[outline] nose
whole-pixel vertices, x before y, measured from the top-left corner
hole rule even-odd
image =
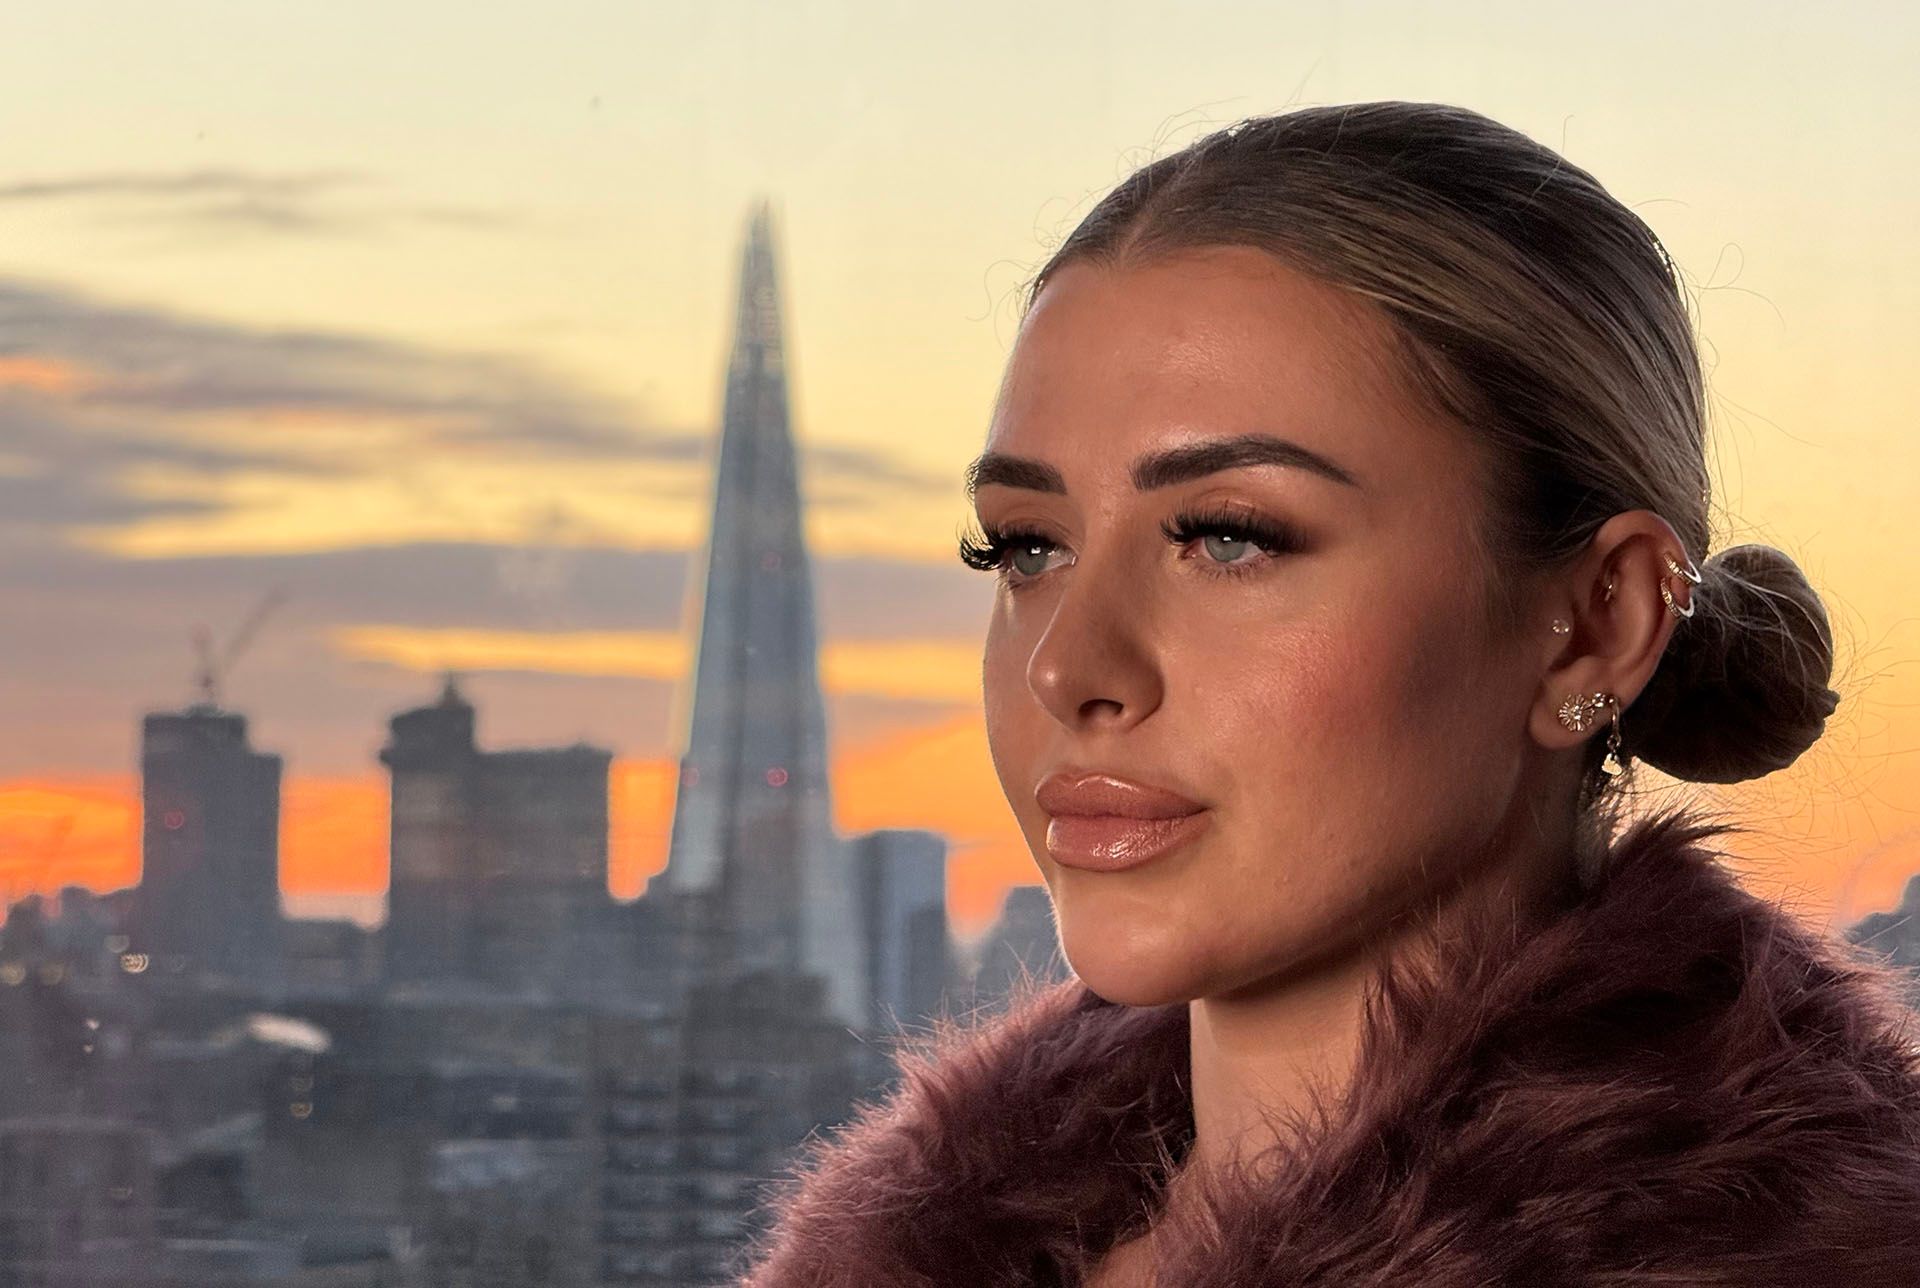
[[[1148,605],[1139,593],[1138,579],[1119,565],[1105,566],[1081,560],[1073,568],[1065,586],[1055,599],[1051,619],[1029,658],[1026,681],[1039,703],[1065,727],[1078,730],[1092,724],[1123,727],[1138,724],[1155,710],[1163,698],[1164,684],[1153,649]]]

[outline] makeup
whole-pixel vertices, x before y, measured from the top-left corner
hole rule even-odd
[[[1046,845],[1049,855],[1061,865],[1085,870],[1107,872],[1120,871],[1139,866],[1195,839],[1211,824],[1211,812],[1205,810],[1177,817],[1145,819],[1112,816],[1062,815],[1051,818],[1046,831]]]

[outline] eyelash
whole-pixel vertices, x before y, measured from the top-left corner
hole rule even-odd
[[[1299,551],[1304,545],[1295,530],[1284,524],[1230,509],[1209,509],[1201,512],[1181,512],[1161,524],[1161,532],[1170,543],[1181,547],[1205,536],[1222,536],[1238,540],[1274,556]],[[1015,579],[1006,559],[1010,552],[1053,543],[1045,535],[1031,529],[982,526],[980,540],[964,535],[959,542],[959,556],[964,564],[980,571],[999,571],[1001,581],[1015,591],[1037,579],[1042,573]],[[1227,565],[1203,557],[1204,575],[1238,579],[1256,574],[1262,561],[1236,561]]]

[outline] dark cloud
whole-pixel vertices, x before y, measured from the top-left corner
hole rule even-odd
[[[707,446],[703,434],[638,430],[628,412],[501,355],[449,352],[335,332],[259,329],[200,320],[158,310],[110,305],[57,288],[0,279],[0,355],[25,355],[70,364],[80,372],[79,384],[62,401],[74,407],[146,416],[244,412],[329,412],[406,420],[416,428],[420,448],[525,445],[549,452],[678,460],[699,457]]]
[[[294,554],[122,559],[76,547],[71,530],[209,510],[216,502],[153,497],[141,479],[155,472],[218,479],[259,471],[333,475],[350,491],[356,478],[406,465],[348,451],[319,457],[279,412],[338,413],[342,429],[360,415],[410,427],[409,455],[453,451],[526,463],[529,511],[552,491],[537,488],[542,461],[676,463],[656,491],[709,495],[712,432],[647,428],[626,408],[506,357],[436,350],[342,333],[256,329],[97,300],[57,287],[0,278],[0,370],[10,365],[14,384],[0,386],[0,720],[0,774],[130,767],[139,714],[190,699],[196,626],[224,639],[276,587],[287,595],[243,657],[226,696],[255,715],[260,743],[285,751],[302,772],[353,772],[371,767],[389,714],[431,695],[433,679],[380,663],[343,658],[329,640],[334,627],[367,623],[511,630],[681,630],[694,551],[595,546],[591,523],[548,500],[522,545],[412,544]],[[673,683],[640,678],[486,674],[473,680],[496,744],[584,736],[634,756],[670,752]],[[969,637],[990,605],[990,582],[957,564],[813,557],[822,638]],[[859,507],[900,488],[951,490],[880,453],[838,446],[802,447],[812,507]],[[836,740],[934,717],[950,707],[869,697],[833,699]],[[260,433],[231,437],[231,423],[258,412]]]
[[[288,423],[285,412],[332,420],[332,434],[365,424],[370,442],[386,450],[394,423],[405,425],[408,454],[451,450],[533,462],[578,459],[702,466],[715,447],[710,431],[645,427],[636,412],[507,356],[442,350],[337,332],[253,328],[103,302],[63,288],[0,278],[0,359],[32,359],[71,375],[64,389],[0,390],[0,449],[9,459],[10,495],[45,484],[30,509],[0,510],[0,526],[90,524],[180,511],[183,503],[143,499],[124,490],[125,474],[139,466],[168,465],[216,476],[239,471],[350,475],[392,468],[374,454],[323,459],[304,447],[300,423]],[[950,493],[947,481],[905,467],[877,452],[826,444],[803,450],[812,504],[816,509],[861,508],[887,490]],[[231,421],[257,415],[260,432],[234,443]],[[227,421],[226,437],[210,437],[204,421],[216,413]]]
[[[32,594],[44,615],[58,616],[88,603],[111,604],[131,618],[157,616],[183,607],[215,618],[241,614],[246,604],[272,586],[286,587],[301,613],[319,623],[389,623],[429,628],[678,630],[695,554],[683,550],[540,547],[452,543],[416,543],[321,552],[127,560],[53,544],[0,548],[0,596]],[[958,565],[865,558],[821,557],[810,558],[822,633],[838,639],[877,640],[898,637],[907,622],[913,635],[962,638],[976,632],[991,602],[990,578]]]
[[[531,630],[680,630],[694,557],[689,552],[422,544],[292,555],[121,560],[53,544],[0,546],[0,597],[8,622],[0,641],[0,729],[32,732],[28,738],[0,738],[0,777],[39,770],[114,769],[131,765],[139,713],[185,703],[192,695],[194,629],[203,625],[223,642],[270,593],[284,595],[228,678],[222,696],[253,714],[261,744],[289,753],[302,772],[351,772],[370,768],[390,714],[431,696],[433,678],[380,663],[343,658],[328,640],[332,627],[362,623]],[[677,731],[670,727],[675,684],[641,677],[491,674],[472,677],[472,689],[487,711],[487,740],[497,745],[587,737],[629,755],[668,754]],[[813,565],[822,636],[827,639],[888,639],[900,635],[975,638],[991,606],[990,580],[958,566],[815,557]],[[856,741],[880,732],[938,720],[958,709],[948,704],[844,694],[831,700],[835,739]]]
[[[122,481],[128,472],[151,466],[212,474],[244,469],[269,469],[290,473],[339,473],[343,464],[268,450],[216,446],[168,438],[151,430],[141,431],[113,419],[90,416],[34,398],[9,398],[0,390],[0,540],[19,541],[34,533],[53,535],[73,527],[119,526],[166,515],[211,514],[220,508],[214,503],[195,499],[154,497],[128,490]]]

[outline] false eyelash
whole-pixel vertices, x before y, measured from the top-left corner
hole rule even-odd
[[[959,540],[959,558],[969,567],[983,571],[999,570],[1005,557],[1011,550],[1049,543],[1043,534],[1027,529],[999,528],[988,526],[981,529],[982,537],[978,540],[964,534]]]
[[[1242,541],[1275,556],[1300,550],[1304,543],[1292,527],[1236,510],[1214,509],[1202,512],[1181,512],[1162,524],[1161,531],[1170,543],[1182,546],[1207,535],[1223,536]],[[959,557],[967,566],[983,571],[1000,571],[1004,579],[1010,570],[1002,566],[1007,554],[1014,550],[1052,544],[1048,536],[1031,529],[982,526],[979,540],[963,534],[959,541]],[[1245,576],[1255,569],[1209,561],[1209,575]]]
[[[1200,512],[1181,512],[1160,526],[1169,543],[1184,545],[1207,535],[1225,536],[1241,541],[1275,556],[1300,550],[1304,544],[1296,531],[1286,524],[1260,517],[1240,509],[1215,508]],[[1238,575],[1251,572],[1253,568],[1207,561],[1213,565],[1207,571]]]

